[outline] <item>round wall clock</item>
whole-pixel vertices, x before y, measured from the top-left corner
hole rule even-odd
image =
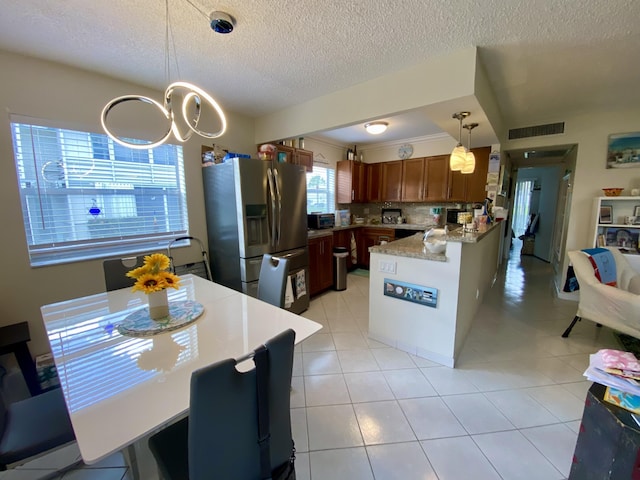
[[[412,145],[408,144],[402,144],[398,149],[398,155],[400,159],[406,159],[410,158],[413,153],[413,149]]]

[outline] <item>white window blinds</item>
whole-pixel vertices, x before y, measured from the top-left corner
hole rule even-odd
[[[106,135],[12,122],[12,134],[26,237],[32,266],[36,266],[132,253],[144,253],[165,248],[171,239],[187,233],[188,219],[186,200],[182,148],[174,145],[164,145],[148,150],[134,150],[115,144]]]
[[[335,209],[335,170],[330,168],[314,166],[312,172],[306,173],[307,185],[307,213],[312,213],[316,212],[325,213],[334,213]]]

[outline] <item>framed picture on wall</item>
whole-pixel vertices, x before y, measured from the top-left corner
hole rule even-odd
[[[606,168],[619,168],[640,167],[640,136],[640,132],[631,132],[633,133],[612,134],[608,137],[607,160]]]
[[[612,206],[610,206],[600,205],[599,223],[604,224],[611,224],[613,216],[612,211]]]

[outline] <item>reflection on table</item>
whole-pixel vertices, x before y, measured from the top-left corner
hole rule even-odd
[[[130,312],[147,307],[145,294],[124,289],[44,306],[41,310],[58,373],[82,456],[86,463],[94,463],[186,413],[189,403],[189,384],[192,371],[226,358],[239,358],[288,327],[296,331],[296,344],[322,328],[317,323],[222,286],[192,275],[184,275],[180,290],[170,290],[169,301],[196,300],[204,306],[204,315],[183,329],[144,338],[126,337],[117,332],[117,326]]]

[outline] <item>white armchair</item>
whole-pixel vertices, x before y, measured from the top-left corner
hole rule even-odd
[[[622,254],[615,248],[606,247],[612,252],[616,266],[617,286],[613,287],[602,283],[597,279],[589,259],[582,251],[574,251],[568,252],[579,286],[580,295],[577,313],[572,322],[562,335],[564,338],[568,337],[576,322],[584,318],[640,339],[640,274],[633,269]]]

